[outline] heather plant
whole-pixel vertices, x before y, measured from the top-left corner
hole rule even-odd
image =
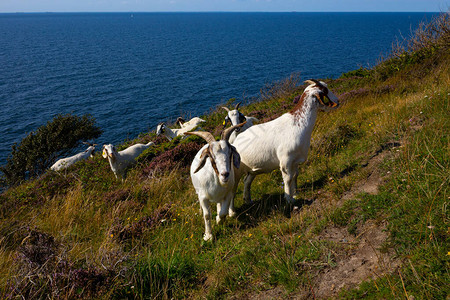
[[[203,146],[203,144],[196,142],[189,142],[180,144],[174,148],[166,151],[161,154],[153,159],[148,166],[144,168],[143,172],[143,176],[152,176],[156,172],[166,172],[174,169],[175,168],[185,168],[190,165],[190,164],[197,153]]]
[[[65,115],[58,115],[44,125],[40,127],[34,132],[29,133],[18,145],[14,144],[6,165],[0,167],[0,169],[8,185],[15,185],[26,179],[35,177],[41,174],[53,164],[58,157],[67,155],[76,147],[84,141],[96,138],[102,133],[101,129],[95,125],[95,121],[93,117],[89,115],[85,115],[81,117],[69,114]]]
[[[82,267],[71,261],[64,249],[63,245],[59,244],[53,236],[39,231],[35,229],[27,229],[27,235],[23,240],[21,245],[17,250],[17,254],[15,258],[18,268],[15,277],[10,280],[9,285],[9,293],[5,295],[7,299],[14,299],[18,297],[22,297],[26,299],[32,299],[43,298],[50,296],[57,298],[89,298],[106,292],[111,283],[112,278],[115,276],[114,271],[110,270],[99,269],[94,266],[87,266]]]

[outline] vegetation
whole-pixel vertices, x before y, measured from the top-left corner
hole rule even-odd
[[[34,132],[29,133],[18,145],[14,144],[6,165],[0,167],[0,171],[3,172],[4,181],[9,185],[15,185],[20,183],[27,178],[33,178],[41,174],[53,164],[58,157],[65,156],[83,141],[96,138],[100,136],[102,132],[95,124],[94,118],[88,114],[81,117],[68,114],[66,115],[58,115],[46,124],[40,127]]]
[[[449,200],[449,137],[450,81],[449,14],[443,14],[430,25],[424,25],[411,40],[422,41],[423,47],[394,50],[393,55],[372,68],[353,71],[327,83],[343,104],[337,111],[319,114],[308,161],[300,167],[298,186],[300,209],[285,215],[281,174],[277,171],[257,177],[252,185],[254,204],[243,204],[241,185],[236,195],[237,219],[226,219],[225,225],[213,226],[215,241],[202,243],[203,222],[188,171],[189,157],[200,146],[196,137],[168,142],[149,133],[134,141],[155,140],[157,145],[143,154],[124,183],[115,179],[106,160],[98,156],[61,173],[51,172],[7,190],[0,197],[0,295],[1,299],[22,298],[166,299],[173,298],[263,298],[420,299],[448,299],[450,278],[449,269],[450,257],[448,204]],[[244,113],[266,121],[293,107],[292,100],[305,88],[296,84],[297,76],[264,88],[260,101],[255,101],[242,108]],[[207,116],[204,128],[219,135],[224,113],[218,109]]]

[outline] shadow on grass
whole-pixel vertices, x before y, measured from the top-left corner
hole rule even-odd
[[[240,207],[236,209],[237,216],[236,219],[240,222],[243,229],[255,227],[262,221],[266,220],[271,215],[275,213],[282,213],[286,218],[290,218],[291,214],[300,210],[303,206],[312,204],[315,199],[298,199],[292,204],[287,203],[284,198],[284,194],[277,193],[273,194],[264,194],[260,200],[256,200],[249,204],[244,204]]]

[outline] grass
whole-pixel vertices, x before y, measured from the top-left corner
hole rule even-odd
[[[416,299],[447,299],[449,292],[449,220],[447,208],[449,199],[449,124],[448,120],[450,89],[448,38],[448,18],[445,13],[433,26],[422,28],[416,41],[401,51],[396,48],[392,56],[370,69],[355,70],[326,83],[341,100],[342,106],[334,112],[320,114],[315,127],[308,161],[300,167],[298,186],[301,208],[289,216],[285,214],[280,171],[258,176],[252,187],[254,204],[243,204],[241,186],[236,195],[237,217],[219,226],[213,225],[214,242],[202,243],[203,221],[188,173],[189,163],[202,141],[195,137],[169,142],[150,133],[141,135],[136,141],[156,140],[157,146],[142,155],[124,183],[115,179],[106,160],[99,156],[76,165],[61,173],[48,172],[39,178],[8,190],[0,195],[0,298],[92,298],[96,299],[199,298],[243,298],[260,294],[269,297],[314,297],[318,292],[318,281],[326,271],[336,270],[345,259],[350,259],[356,245],[337,242],[326,238],[329,229],[344,230],[351,237],[364,236],[364,225],[385,223],[389,237],[379,250],[398,262],[398,267],[386,273],[358,280],[360,286],[350,285],[327,297],[349,299],[398,299],[412,296]],[[263,88],[260,99],[242,107],[242,113],[267,121],[290,109],[294,98],[303,89],[297,75]],[[225,112],[218,108],[205,117],[205,129],[219,136]],[[376,171],[383,179],[375,195],[354,189]],[[437,30],[443,34],[431,36],[427,33]]]

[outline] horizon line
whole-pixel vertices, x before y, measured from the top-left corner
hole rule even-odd
[[[298,11],[292,10],[294,11],[27,11],[5,12],[0,12],[0,14],[47,14],[84,13],[129,13],[133,14],[146,13],[445,13],[442,11]]]

